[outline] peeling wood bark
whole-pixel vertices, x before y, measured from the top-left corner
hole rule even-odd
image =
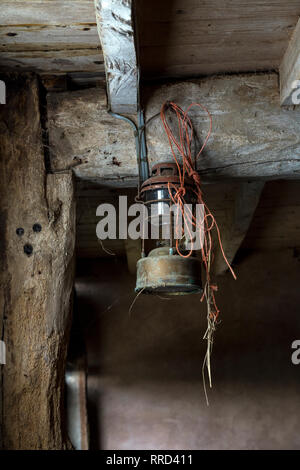
[[[219,76],[158,86],[150,86],[144,89],[146,120],[156,114],[165,100],[173,100],[185,108],[192,102],[199,101],[210,109],[213,119],[212,135],[197,167],[203,181],[239,179],[257,179],[300,178],[300,109],[290,109],[280,108],[278,84],[278,74],[271,74],[249,74],[229,76]],[[115,186],[137,186],[137,167],[133,133],[128,125],[109,116],[106,111],[105,89],[97,88],[57,94],[49,93],[48,101],[49,135],[51,160],[54,170],[73,166],[77,177],[97,181],[100,177],[102,185]],[[150,166],[157,162],[172,161],[169,145],[159,118],[155,118],[147,127],[147,143]],[[208,121],[205,113],[195,109],[192,119],[200,141],[204,140],[208,127]],[[114,157],[118,159],[119,165],[114,165]]]
[[[2,368],[2,397],[3,405],[2,416],[3,446],[7,449],[62,449],[70,446],[65,432],[63,410],[63,391],[65,362],[71,316],[71,305],[74,271],[75,212],[73,179],[71,172],[46,175],[45,169],[39,108],[39,95],[37,79],[30,75],[19,77],[12,74],[7,82],[7,105],[0,106],[1,144],[1,197],[2,239],[1,300],[3,316],[3,336],[7,350],[7,363]],[[40,232],[33,229],[34,224],[40,224]]]
[[[108,2],[105,0],[95,0],[96,14],[99,35],[104,55],[108,97],[108,103],[111,110],[116,113],[128,114],[137,112],[138,80],[137,58],[135,42],[133,10],[133,0],[111,0]]]
[[[300,103],[300,19],[299,19],[292,36],[280,66],[280,79],[281,101],[281,105],[295,105]],[[297,102],[295,101],[297,98]]]

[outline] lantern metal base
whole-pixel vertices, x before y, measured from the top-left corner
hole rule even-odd
[[[181,295],[195,293],[200,293],[203,291],[201,281],[201,261],[195,257],[184,258],[178,255],[161,255],[159,256],[149,256],[138,260],[137,265],[137,273],[136,292],[143,290],[143,293],[162,293],[170,295]]]

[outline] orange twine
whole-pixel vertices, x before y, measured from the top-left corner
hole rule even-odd
[[[213,258],[213,247],[212,230],[216,228],[220,249],[225,262],[230,270],[235,280],[236,276],[226,257],[222,244],[220,231],[217,223],[212,213],[204,202],[201,187],[201,180],[196,168],[197,161],[204,149],[211,134],[212,128],[212,116],[206,107],[198,103],[191,103],[185,111],[174,102],[165,102],[162,106],[160,114],[161,118],[169,143],[174,159],[178,168],[180,184],[176,186],[172,184],[168,183],[169,194],[171,199],[174,204],[178,205],[183,216],[183,220],[187,219],[197,230],[197,222],[195,216],[191,213],[184,212],[184,197],[186,193],[185,182],[185,174],[193,179],[195,187],[194,191],[197,197],[197,202],[204,205],[204,234],[203,245],[201,250],[202,258],[206,273],[206,284],[209,294],[209,301],[211,305],[211,319],[215,322],[219,315],[219,310],[216,303],[215,297],[216,285],[211,284],[210,273],[210,265]],[[206,112],[209,118],[209,129],[205,139],[198,153],[194,159],[192,157],[192,147],[194,136],[193,126],[190,118],[188,114],[191,108],[197,106]],[[175,137],[167,121],[166,114],[166,109],[170,109],[176,114],[178,127],[179,141]],[[179,240],[177,237],[176,242],[176,249],[179,255],[183,257],[187,257],[191,256],[193,249],[193,244],[188,254],[181,253],[179,246]],[[176,148],[182,159],[182,169],[179,163],[176,153]],[[201,299],[202,302],[206,291],[204,288],[204,293]],[[175,190],[173,195],[171,189]],[[190,225],[186,224],[187,228]]]

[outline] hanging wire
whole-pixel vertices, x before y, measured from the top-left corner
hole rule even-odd
[[[219,246],[224,260],[231,272],[235,280],[236,276],[226,257],[222,244],[220,231],[214,216],[207,206],[203,199],[200,177],[196,169],[197,161],[202,153],[209,139],[212,129],[212,117],[207,108],[199,103],[192,103],[185,111],[174,102],[165,102],[162,106],[160,114],[162,123],[164,127],[169,143],[172,154],[177,166],[180,182],[178,186],[168,183],[169,194],[173,203],[178,206],[181,211],[184,220],[188,220],[189,224],[183,224],[187,226],[191,224],[200,231],[204,230],[204,236],[203,245],[201,250],[202,260],[206,274],[206,280],[203,294],[201,301],[205,298],[207,305],[207,329],[203,338],[207,341],[207,348],[202,369],[204,390],[207,403],[209,405],[205,381],[205,376],[204,372],[206,367],[210,387],[212,386],[211,373],[211,357],[214,333],[218,322],[219,310],[216,303],[215,294],[217,287],[211,280],[211,267],[214,249],[213,244],[212,230],[216,229]],[[205,111],[209,119],[209,129],[200,150],[194,158],[192,157],[193,141],[195,135],[192,123],[188,113],[192,107],[198,107]],[[198,204],[202,204],[204,208],[204,214],[203,219],[199,222],[192,213],[184,209],[185,203],[184,197],[186,192],[185,183],[185,177],[186,175],[194,180],[194,191],[197,197]],[[166,114],[167,109],[172,111],[176,114],[177,121],[179,140],[174,134],[170,127]],[[178,235],[177,233],[176,246],[178,255],[185,258],[191,256],[193,250],[193,246],[188,254],[181,253],[178,242]],[[180,165],[176,153],[178,153],[182,159],[182,166]]]

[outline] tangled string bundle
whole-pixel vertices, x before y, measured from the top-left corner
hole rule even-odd
[[[206,107],[198,103],[191,103],[185,111],[174,102],[165,102],[162,106],[160,114],[161,118],[170,146],[173,156],[178,168],[180,182],[179,187],[169,183],[168,187],[170,197],[173,203],[179,206],[182,214],[183,220],[187,219],[195,228],[204,231],[203,236],[203,243],[201,251],[201,255],[206,275],[206,279],[203,294],[201,301],[205,298],[207,305],[207,320],[208,324],[204,337],[207,341],[207,348],[202,370],[205,395],[208,405],[208,399],[206,391],[204,371],[206,366],[208,375],[210,387],[212,386],[210,361],[212,349],[214,332],[218,323],[219,311],[214,294],[217,290],[217,285],[211,283],[211,267],[213,260],[214,252],[212,232],[216,229],[218,241],[224,260],[235,280],[236,276],[226,257],[222,244],[220,231],[217,223],[213,215],[203,200],[203,194],[201,188],[201,180],[197,170],[197,162],[207,143],[212,130],[212,116]],[[198,153],[193,157],[192,155],[193,151],[195,134],[191,120],[188,114],[192,107],[198,107],[205,111],[209,118],[209,129],[205,139]],[[193,179],[194,185],[194,190],[198,204],[202,204],[204,208],[204,214],[201,226],[197,227],[197,221],[194,215],[190,212],[183,209],[185,202],[184,197],[186,192],[185,183],[185,175]],[[173,111],[176,116],[179,139],[176,138],[167,120],[166,112],[169,110]],[[177,253],[183,257],[188,257],[192,255],[193,245],[188,254],[184,254],[180,251],[179,244],[179,240],[177,237],[176,242]],[[178,153],[182,160],[182,166],[180,165],[177,155]]]

